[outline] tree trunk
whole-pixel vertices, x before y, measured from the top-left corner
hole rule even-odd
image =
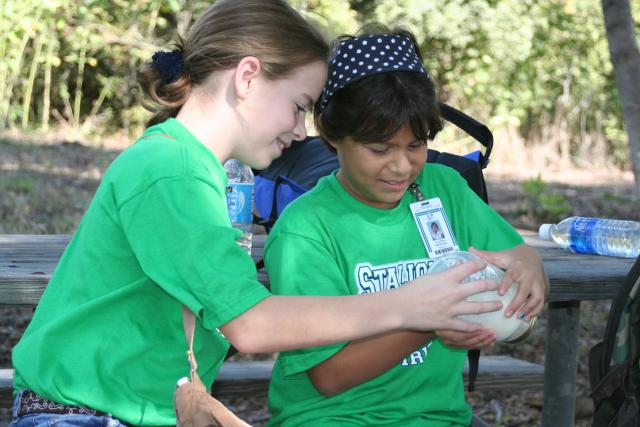
[[[640,199],[640,84],[638,84],[640,77],[640,53],[635,34],[635,27],[631,11],[629,0],[602,0],[602,6],[610,54],[620,98],[625,125],[628,133],[631,162],[635,180],[634,196],[636,200]]]

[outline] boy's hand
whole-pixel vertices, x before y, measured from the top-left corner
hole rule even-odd
[[[506,270],[498,291],[502,296],[513,283],[518,283],[519,287],[517,294],[505,311],[505,316],[510,317],[517,311],[518,317],[528,320],[538,314],[542,309],[548,294],[549,284],[542,262],[535,249],[525,244],[521,244],[513,248],[499,251],[483,251],[470,247],[469,251],[502,269]]]
[[[441,341],[441,342],[450,347],[466,349],[481,349],[490,346],[496,342],[496,337],[494,332],[489,329],[483,329],[475,332],[462,332],[447,330],[434,331],[436,335]]]

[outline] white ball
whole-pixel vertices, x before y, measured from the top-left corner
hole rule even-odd
[[[507,292],[503,295],[499,295],[497,291],[488,291],[472,295],[467,298],[468,301],[493,301],[498,300],[502,302],[503,306],[502,310],[487,313],[463,315],[459,316],[460,319],[471,322],[480,323],[485,327],[494,331],[497,341],[515,341],[528,331],[532,325],[530,321],[521,320],[517,317],[517,313],[509,318],[505,316],[504,312],[517,293],[518,286],[515,282],[509,288]],[[476,259],[481,259],[470,252],[460,251],[437,258],[429,270],[429,273],[434,273],[445,270],[459,264]],[[505,274],[501,269],[491,264],[487,264],[486,268],[475,273],[467,277],[463,280],[464,283],[484,279],[492,279],[500,282]]]

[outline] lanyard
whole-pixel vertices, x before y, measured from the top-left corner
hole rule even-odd
[[[425,198],[419,186],[414,182],[409,186],[408,191],[412,194],[415,199],[415,201],[421,201],[425,200]]]

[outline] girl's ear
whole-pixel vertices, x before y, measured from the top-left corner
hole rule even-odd
[[[234,76],[234,84],[237,95],[239,99],[244,99],[255,87],[257,77],[261,71],[261,63],[259,59],[255,57],[249,56],[244,58],[238,63]]]

